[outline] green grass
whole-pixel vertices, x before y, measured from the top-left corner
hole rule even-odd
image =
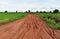
[[[37,13],[35,14],[47,23],[47,24],[50,28],[60,30],[60,13],[54,13],[56,14],[52,13]]]
[[[0,25],[3,24],[13,21],[20,19],[26,16],[28,14],[24,13],[17,13],[13,12],[9,12],[7,13],[0,13]]]

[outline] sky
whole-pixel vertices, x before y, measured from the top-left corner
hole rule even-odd
[[[60,11],[60,0],[0,0],[0,11],[6,11],[4,10],[10,11],[14,11],[12,12],[17,11],[27,11],[25,10],[37,11],[37,10],[40,11],[51,11],[55,9],[59,9]]]

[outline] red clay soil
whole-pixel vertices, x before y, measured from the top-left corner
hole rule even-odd
[[[43,21],[34,15],[30,14],[28,16],[20,20],[18,20],[14,22],[10,23],[0,26],[0,39],[60,39],[60,30],[53,30],[47,26],[44,22],[45,21]]]

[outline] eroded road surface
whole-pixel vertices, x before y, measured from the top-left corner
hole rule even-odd
[[[36,16],[32,14],[29,14],[28,16],[24,18],[11,23],[10,23],[0,26],[0,39],[60,39],[60,30],[54,30],[48,27],[46,23],[42,20],[40,19]]]

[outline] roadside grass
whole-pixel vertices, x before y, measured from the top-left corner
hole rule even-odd
[[[0,13],[0,25],[10,22],[20,19],[26,16],[28,14],[26,13],[17,13],[13,12],[10,12],[6,13]]]
[[[60,30],[60,13],[37,13],[34,15],[36,15],[46,22],[49,27],[53,29]]]

